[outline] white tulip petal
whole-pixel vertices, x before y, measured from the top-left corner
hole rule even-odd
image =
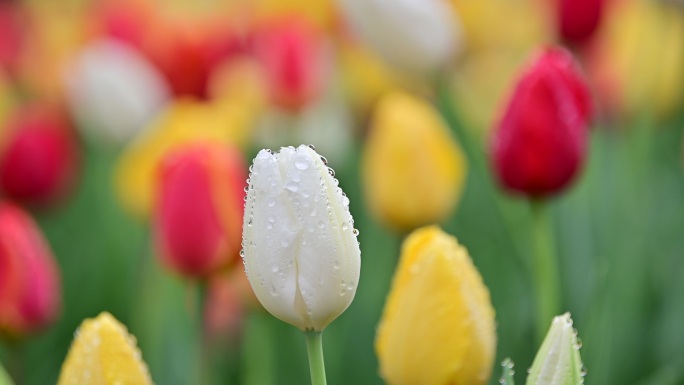
[[[360,252],[346,198],[328,168],[315,151],[305,145],[296,149],[287,147],[274,155],[263,149],[256,157],[252,170],[245,214],[244,235],[244,259],[248,277],[260,302],[271,313],[282,320],[304,329],[321,330],[344,311],[353,299],[358,281],[360,266]]]

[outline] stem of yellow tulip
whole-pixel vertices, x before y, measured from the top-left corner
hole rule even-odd
[[[552,319],[559,312],[560,300],[560,280],[554,240],[550,224],[547,201],[542,200],[532,200],[534,256],[532,269],[534,277],[537,313],[536,328],[537,344],[542,342]]]
[[[327,385],[326,381],[322,342],[322,331],[305,331],[311,378],[312,385]]]

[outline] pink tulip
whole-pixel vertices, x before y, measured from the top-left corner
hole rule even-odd
[[[0,202],[0,331],[15,336],[19,336],[36,331],[51,323],[57,318],[61,305],[61,294],[59,272],[51,251],[40,230],[28,214],[18,207],[6,202]]]

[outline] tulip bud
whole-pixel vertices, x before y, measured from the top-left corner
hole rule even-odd
[[[11,379],[2,366],[1,364],[0,367],[0,385],[12,385],[14,384]]]
[[[558,24],[559,34],[562,39],[570,43],[578,44],[583,43],[590,39],[600,24],[603,8],[605,0],[557,0]]]
[[[583,384],[583,377],[585,373],[581,360],[576,330],[572,326],[573,322],[568,312],[553,319],[550,330],[544,340],[534,360],[527,379],[526,385],[578,385]]]
[[[558,193],[572,181],[584,162],[589,123],[592,115],[591,101],[586,83],[570,53],[558,48],[551,48],[542,52],[521,75],[492,139],[491,161],[500,184],[510,191],[537,198]]]
[[[446,66],[459,49],[461,28],[457,17],[445,0],[339,0],[342,10],[354,32],[392,65],[403,71],[424,75],[432,73]]]
[[[244,207],[246,167],[240,153],[232,148],[209,144],[199,144],[185,147],[168,154],[161,163],[155,222],[157,248],[163,262],[170,268],[184,275],[195,277],[203,277],[225,266],[233,260],[237,259],[240,246],[241,229]]]
[[[53,110],[40,105],[20,109],[10,117],[6,127],[6,140],[0,151],[0,189],[7,196],[15,200],[31,204],[42,205],[52,203],[64,195],[71,186],[74,179],[77,166],[77,145],[64,116]]]
[[[481,385],[487,383],[491,374],[496,347],[495,316],[488,290],[465,249],[455,238],[443,232],[438,227],[432,226],[415,230],[404,242],[400,259],[380,322],[375,345],[379,361],[381,375],[388,385]]]
[[[436,110],[426,102],[410,95],[396,92],[386,95],[380,102],[373,116],[362,162],[365,194],[369,207],[377,218],[393,228],[406,231],[422,225],[438,222],[449,216],[455,207],[462,192],[466,173],[466,160],[459,145]]]
[[[321,331],[349,306],[355,294],[360,272],[360,250],[354,223],[348,207],[349,201],[339,187],[333,171],[326,166],[326,161],[310,147],[302,145],[297,148],[285,147],[275,154],[267,150],[259,151],[251,170],[243,228],[243,257],[248,278],[259,301],[274,316],[303,330]]]
[[[50,249],[37,226],[29,216],[18,207],[8,203],[0,202],[0,333],[17,336],[36,331],[54,321],[60,310],[60,290],[59,273]]]
[[[102,142],[125,143],[145,127],[161,110],[168,100],[170,91],[165,79],[142,55],[127,46],[112,40],[101,40],[84,49],[75,60],[67,75],[66,84],[68,100],[71,109],[79,122],[79,127]]]
[[[148,369],[135,342],[135,337],[129,334],[125,326],[120,323],[109,313],[105,312],[92,319],[86,319],[75,333],[75,337],[64,361],[57,385],[114,385],[118,384],[137,385],[153,384]]]
[[[261,63],[271,95],[271,101],[276,105],[286,109],[298,111],[318,96],[322,90],[323,76],[323,69],[322,46],[320,40],[312,26],[306,23],[306,19],[296,18],[274,20],[264,25],[254,39],[254,54]]]

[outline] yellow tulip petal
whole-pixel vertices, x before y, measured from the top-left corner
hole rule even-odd
[[[364,152],[363,171],[365,193],[369,207],[377,217],[388,225],[400,230],[408,230],[423,225],[438,222],[450,215],[461,195],[466,173],[466,160],[459,145],[434,107],[425,101],[405,93],[395,92],[382,97],[375,112]]]
[[[142,218],[149,216],[155,194],[156,172],[159,162],[168,151],[190,143],[206,141],[223,144],[229,143],[239,145],[245,142],[252,122],[250,114],[239,105],[225,102],[207,103],[191,100],[179,100],[172,105],[157,121],[128,147],[121,156],[115,171],[115,185],[118,197],[124,207],[130,212]]]
[[[151,379],[146,365],[141,358],[141,354],[136,345],[135,338],[127,332],[126,328],[110,314],[105,312],[93,319],[86,319],[77,331],[75,338],[68,353],[58,380],[58,385],[144,385],[153,383]]]
[[[491,374],[496,342],[494,313],[489,293],[465,248],[458,244],[457,240],[434,226],[417,229],[404,242],[400,261],[387,301],[378,331],[376,347],[382,377],[391,385],[478,385],[487,383]]]

